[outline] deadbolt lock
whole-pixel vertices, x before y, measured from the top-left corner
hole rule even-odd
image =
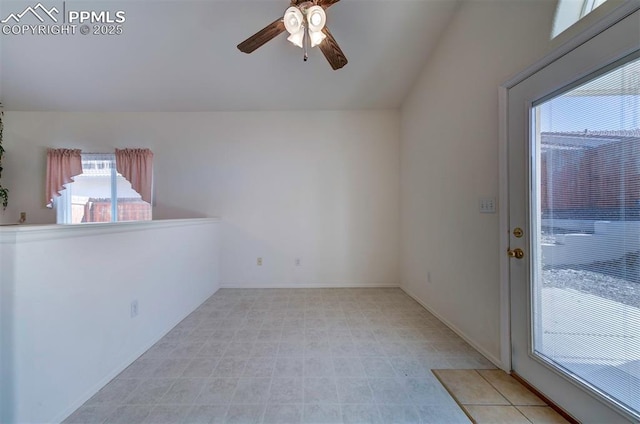
[[[516,227],[513,231],[513,235],[517,238],[519,238],[523,237],[523,231],[520,227]]]
[[[524,256],[524,252],[522,249],[518,248],[512,250],[511,249],[507,252],[509,257],[511,258],[522,259]]]

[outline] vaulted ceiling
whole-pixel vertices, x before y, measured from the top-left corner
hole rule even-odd
[[[302,61],[302,50],[288,43],[284,33],[249,55],[239,52],[236,45],[283,14],[289,4],[286,0],[144,1],[52,1],[42,0],[44,6],[71,9],[123,11],[127,14],[120,35],[64,35],[0,35],[0,100],[7,110],[104,111],[170,111],[387,109],[400,106],[456,9],[457,0],[343,0],[328,9],[327,25],[350,61],[342,70],[333,71],[317,47],[311,50],[309,62]],[[18,13],[38,1],[1,1],[0,15],[3,20],[11,13]]]

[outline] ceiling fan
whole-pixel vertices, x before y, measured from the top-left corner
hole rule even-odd
[[[329,30],[326,26],[326,15],[325,10],[340,0],[291,0],[291,5],[285,12],[283,17],[276,20],[237,46],[239,50],[245,53],[251,53],[269,41],[285,31],[289,32],[288,40],[304,50],[304,61],[308,60],[307,46],[313,47],[318,46],[329,63],[334,70],[340,69],[348,63],[347,59]]]

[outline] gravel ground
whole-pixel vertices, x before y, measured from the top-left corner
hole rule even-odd
[[[567,289],[572,289],[604,298],[638,308],[640,308],[640,284],[616,277],[588,270],[572,269],[562,268],[564,269],[546,269],[542,271],[543,283],[543,287],[551,287]]]

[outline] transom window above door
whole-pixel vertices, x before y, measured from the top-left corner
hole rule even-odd
[[[606,2],[608,0],[559,0],[554,20],[551,37],[554,38]]]

